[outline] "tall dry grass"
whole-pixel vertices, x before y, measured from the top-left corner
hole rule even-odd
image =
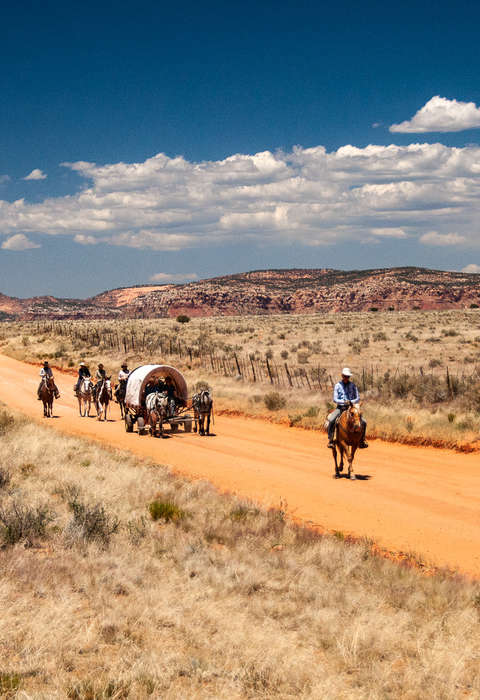
[[[289,524],[282,509],[265,509],[220,493],[206,482],[181,480],[163,466],[66,436],[0,411],[0,506],[7,511],[13,502],[29,510],[47,509],[51,517],[44,530],[34,531],[12,544],[1,527],[0,632],[0,691],[6,696],[28,698],[316,698],[431,698],[480,697],[480,585],[444,574],[429,578],[372,555],[369,543],[348,544]]]

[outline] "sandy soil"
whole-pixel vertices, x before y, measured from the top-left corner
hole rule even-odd
[[[74,381],[71,375],[56,372],[56,379],[62,395],[54,407],[55,419],[43,419],[41,403],[35,399],[40,369],[0,355],[0,401],[58,430],[93,439],[172,466],[178,472],[190,477],[207,479],[222,489],[272,505],[287,503],[289,514],[315,525],[373,539],[385,549],[417,554],[431,565],[455,568],[480,578],[480,458],[478,454],[458,454],[444,450],[403,446],[374,441],[368,450],[359,452],[355,465],[357,474],[365,477],[354,482],[344,479],[334,480],[331,452],[325,447],[326,435],[239,417],[215,417],[214,438],[180,433],[162,440],[125,432],[118,407],[114,404],[109,422],[101,423],[93,418],[80,418],[72,388]]]

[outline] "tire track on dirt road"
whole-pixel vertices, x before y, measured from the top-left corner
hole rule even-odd
[[[442,449],[414,447],[373,441],[369,449],[357,453],[355,464],[356,472],[370,478],[351,482],[345,479],[334,480],[331,453],[325,447],[326,435],[246,418],[219,416],[215,418],[215,437],[201,438],[196,435],[179,433],[164,440],[125,433],[118,407],[114,403],[110,422],[101,423],[93,418],[80,418],[72,387],[74,380],[70,374],[55,373],[62,398],[54,404],[55,419],[43,419],[41,403],[35,400],[40,368],[0,355],[0,401],[59,431],[88,438],[172,466],[175,471],[191,478],[206,478],[219,488],[273,506],[286,501],[290,514],[306,522],[351,534],[373,538],[380,546],[390,550],[416,553],[435,566],[448,566],[480,578],[480,458],[478,454],[460,454]]]

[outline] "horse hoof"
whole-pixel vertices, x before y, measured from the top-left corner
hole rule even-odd
[[[350,480],[356,480],[356,478],[355,474],[350,474]]]
[[[334,479],[338,479],[340,478],[340,474],[339,473],[335,473],[333,476]]]

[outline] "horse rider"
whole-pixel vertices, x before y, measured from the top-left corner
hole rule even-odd
[[[341,375],[341,380],[334,386],[333,400],[336,405],[336,409],[328,415],[328,443],[327,447],[334,448],[334,435],[336,422],[343,411],[347,409],[350,403],[355,404],[360,401],[359,393],[355,384],[351,379],[352,373],[348,367],[343,367]],[[369,444],[365,441],[366,427],[366,422],[361,416],[361,422],[363,430],[361,440],[359,444],[359,449],[367,448]]]
[[[120,383],[124,382],[126,383],[128,379],[130,372],[130,371],[126,362],[124,362],[121,366],[121,368],[118,374],[118,380]]]
[[[78,378],[74,390],[75,394],[77,394],[80,388],[80,385],[83,379],[91,377],[90,371],[88,367],[83,360],[79,364],[78,374]]]
[[[106,379],[106,372],[102,363],[99,363],[96,372],[95,377],[96,379],[96,383],[93,388],[93,394],[95,401],[96,399],[97,390],[100,388],[100,384]]]
[[[37,396],[38,400],[41,400],[40,391],[45,379],[53,378],[53,371],[49,365],[48,361],[44,361],[43,366],[40,371],[41,380],[37,390]],[[59,391],[55,383],[54,384],[54,394],[56,399],[59,399],[60,396]]]

